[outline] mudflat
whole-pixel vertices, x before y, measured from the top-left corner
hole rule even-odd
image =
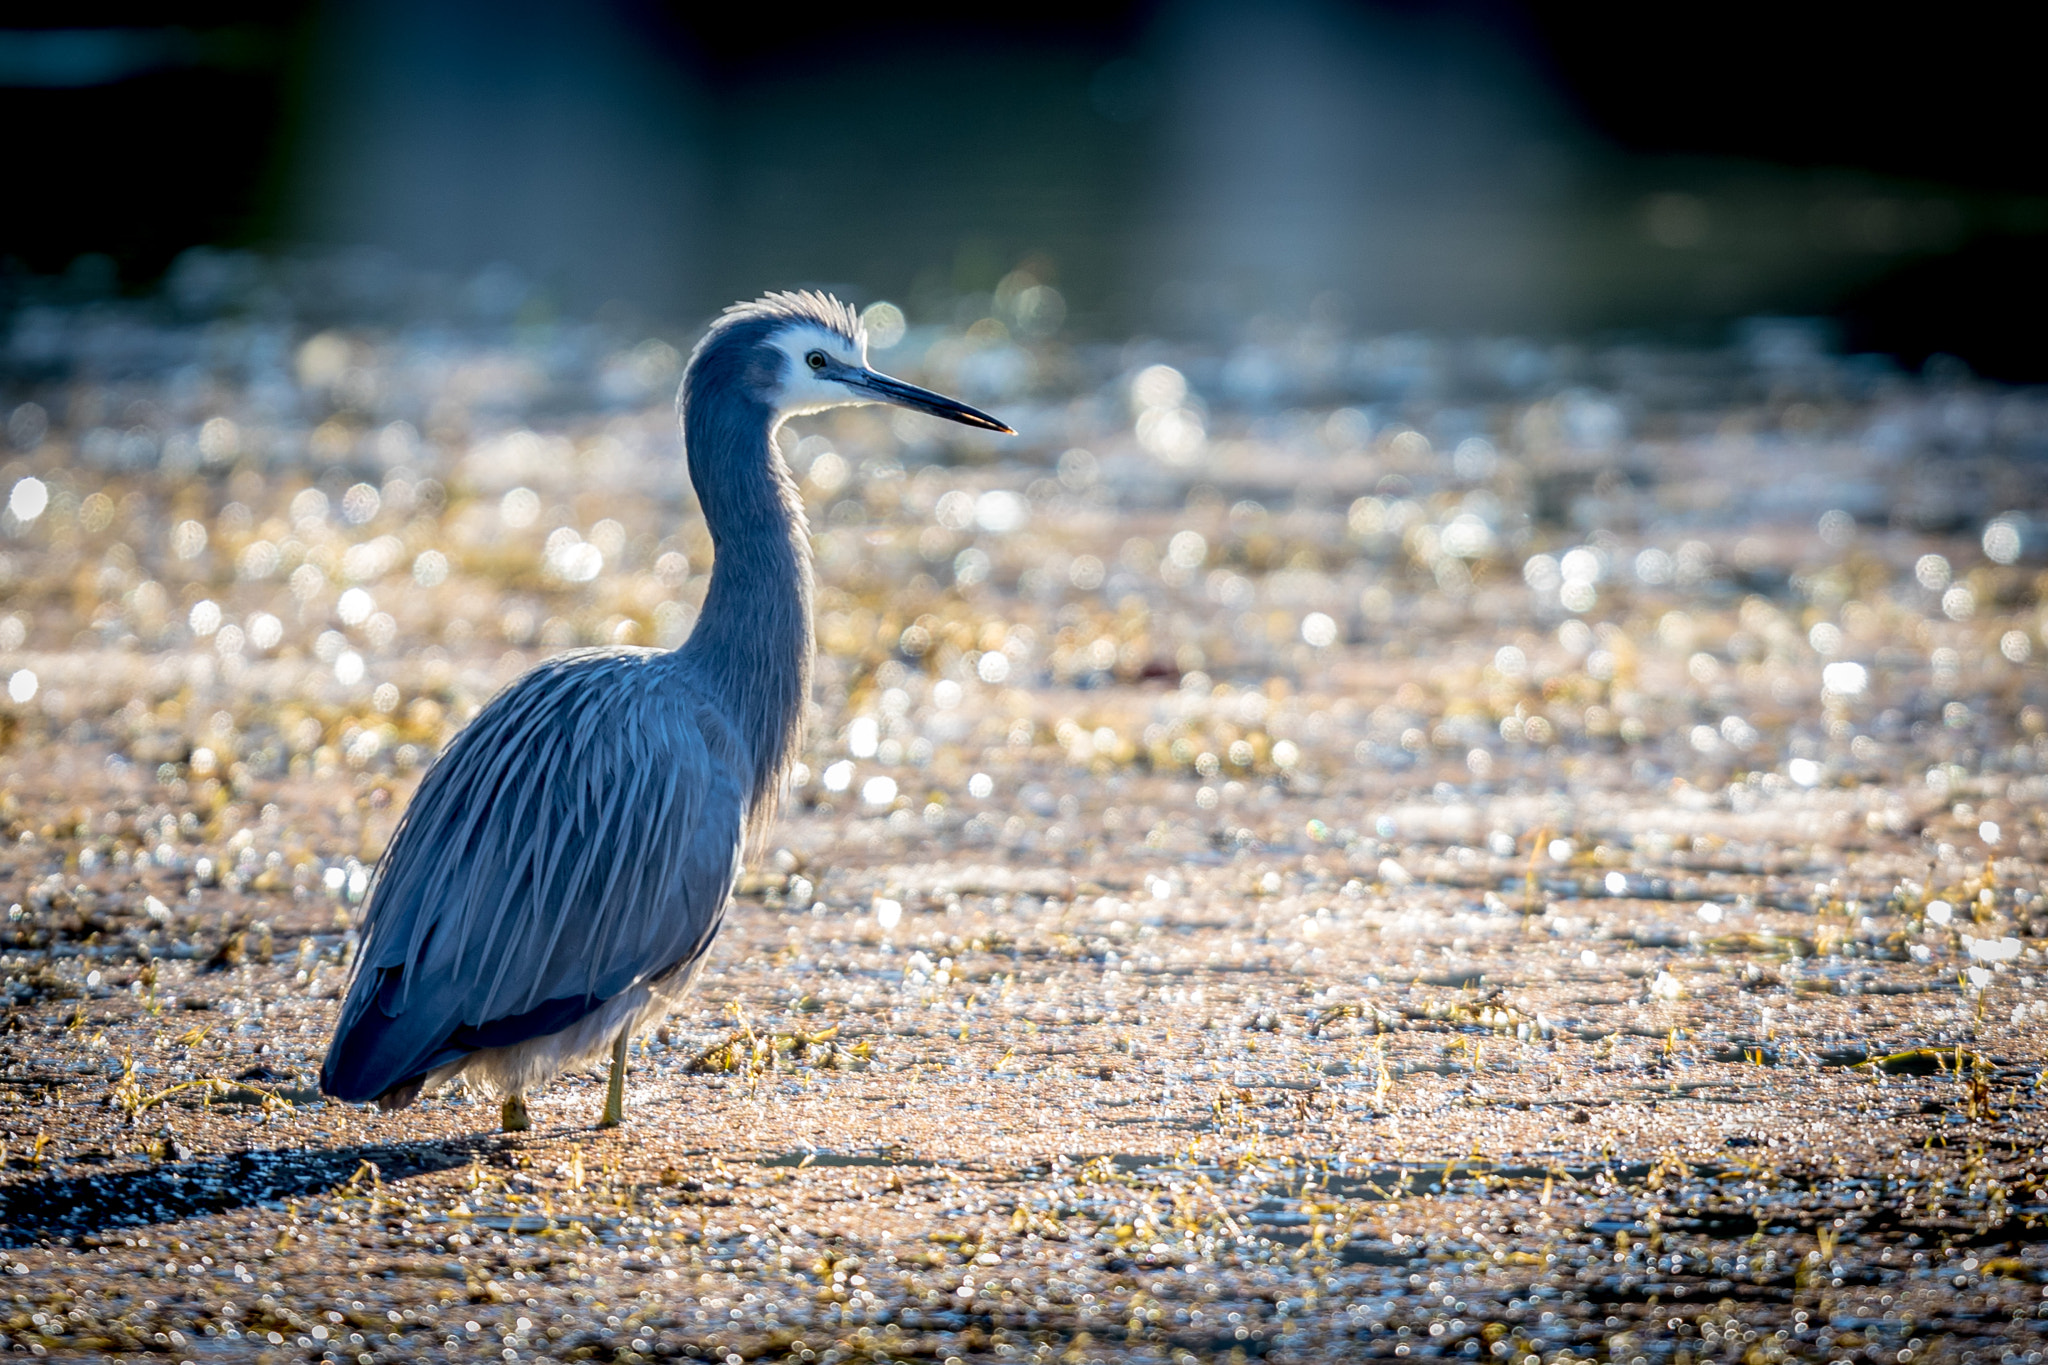
[[[580,644],[672,645],[686,633],[710,563],[658,396],[624,402],[554,353],[483,337],[431,370],[399,340],[328,331],[301,342],[289,410],[240,362],[38,387],[0,480],[11,507],[0,544],[0,905],[6,906],[0,1041],[0,1328],[9,1350],[121,1359],[1302,1360],[1421,1355],[1510,1360],[2037,1359],[2044,1336],[2044,830],[2048,737],[2041,549],[2023,472],[2043,422],[2024,394],[1867,373],[1821,356],[1790,372],[1734,355],[1583,354],[1521,391],[1437,357],[1443,382],[1369,400],[1231,398],[1220,357],[939,344],[896,369],[1021,410],[1016,451],[859,411],[786,433],[817,532],[820,675],[805,764],[688,1009],[634,1049],[625,1129],[596,1131],[602,1078],[569,1079],[532,1098],[533,1131],[497,1134],[495,1106],[447,1093],[397,1115],[324,1102],[313,1088],[373,867],[423,767],[482,701],[539,657]]]

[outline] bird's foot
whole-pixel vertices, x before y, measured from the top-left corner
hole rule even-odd
[[[531,1121],[522,1095],[514,1094],[504,1100],[501,1110],[501,1130],[508,1132],[522,1132],[531,1129]]]

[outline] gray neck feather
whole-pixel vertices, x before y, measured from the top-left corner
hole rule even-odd
[[[696,628],[678,652],[714,689],[747,749],[750,765],[749,835],[757,837],[771,820],[799,743],[810,690],[813,652],[811,557],[807,523],[798,489],[774,442],[775,415],[764,403],[726,400],[685,403],[683,426],[690,473],[713,542],[715,558],[708,591]]]

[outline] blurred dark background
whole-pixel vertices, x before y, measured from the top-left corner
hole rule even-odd
[[[1058,287],[1076,335],[1230,334],[1267,317],[1357,328],[1715,341],[1754,315],[1827,317],[1845,349],[1882,351],[1913,367],[1941,354],[1999,380],[2048,381],[2043,250],[2048,244],[2048,170],[2032,49],[2006,11],[1953,5],[1894,21],[1883,12],[1740,3],[1690,11],[1486,0],[1457,3],[1052,3],[934,18],[839,2],[715,7],[675,1],[270,3],[13,7],[0,26],[0,120],[9,131],[7,212],[0,214],[0,299],[146,292],[193,246],[344,253],[501,285],[521,310],[686,319],[771,285],[821,284],[902,303],[916,320],[937,320],[1018,270]]]

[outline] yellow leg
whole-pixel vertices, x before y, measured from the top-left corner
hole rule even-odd
[[[530,1129],[531,1123],[522,1094],[514,1093],[504,1100],[501,1111],[501,1127],[504,1132],[522,1132]]]
[[[623,1121],[624,1084],[627,1066],[628,1035],[623,1029],[614,1043],[607,1095],[604,1112],[597,1126],[602,1129],[620,1126]]]

